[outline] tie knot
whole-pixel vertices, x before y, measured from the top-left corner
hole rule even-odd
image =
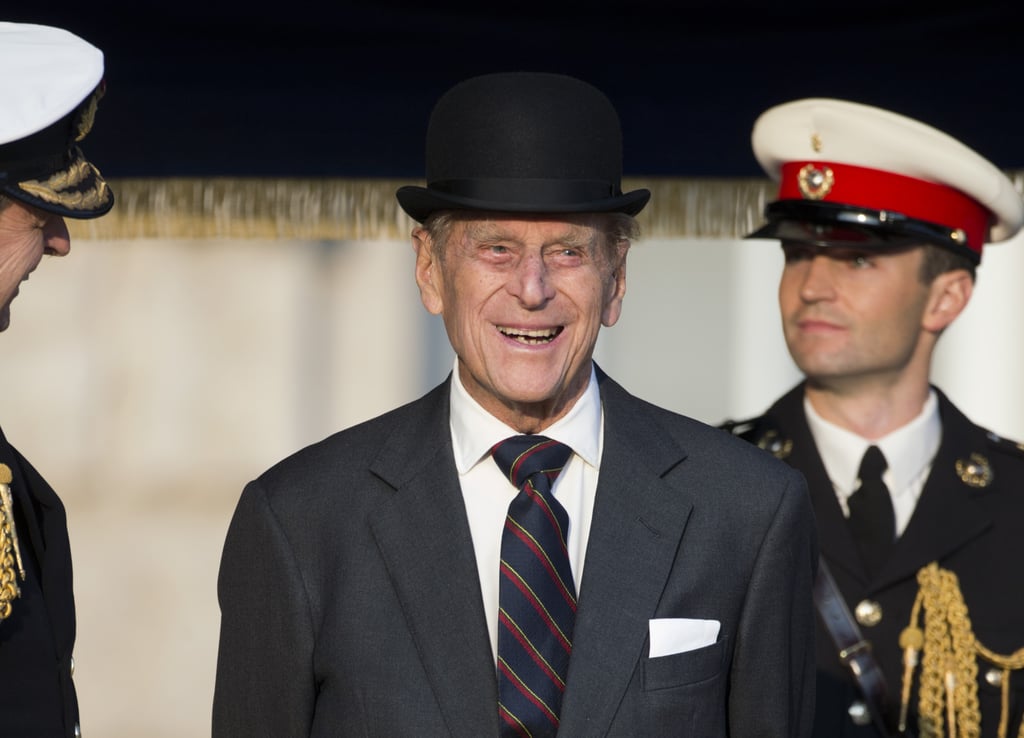
[[[872,445],[866,450],[861,463],[859,472],[859,476],[862,485],[869,480],[875,481],[880,480],[888,465],[884,455],[877,446]]]
[[[540,435],[518,435],[506,439],[495,445],[492,449],[493,458],[504,474],[516,488],[521,488],[531,476],[542,472],[550,480],[554,480],[565,465],[572,453],[572,449],[566,445]]]

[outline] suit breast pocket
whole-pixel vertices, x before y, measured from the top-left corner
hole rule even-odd
[[[713,644],[697,649],[676,654],[645,659],[643,663],[643,688],[645,692],[675,688],[690,685],[696,685],[716,678],[724,671],[727,652],[727,639],[723,637]]]

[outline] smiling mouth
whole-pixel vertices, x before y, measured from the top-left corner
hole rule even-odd
[[[498,329],[502,335],[523,344],[532,345],[538,345],[548,343],[556,338],[563,330],[561,326],[553,328],[530,330],[525,330],[499,326]]]

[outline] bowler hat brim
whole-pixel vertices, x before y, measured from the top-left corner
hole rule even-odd
[[[596,199],[552,198],[471,197],[449,193],[426,187],[408,185],[397,189],[396,196],[403,210],[421,224],[434,212],[446,210],[463,210],[487,212],[530,213],[620,213],[635,216],[645,207],[652,193],[646,189],[639,189],[614,196]]]

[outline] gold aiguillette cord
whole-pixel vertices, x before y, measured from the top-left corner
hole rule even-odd
[[[15,571],[15,565],[22,581],[26,576],[21,555],[14,518],[13,497],[10,486],[13,480],[12,472],[6,464],[0,464],[0,620],[6,619],[11,613],[13,600],[21,595]]]

